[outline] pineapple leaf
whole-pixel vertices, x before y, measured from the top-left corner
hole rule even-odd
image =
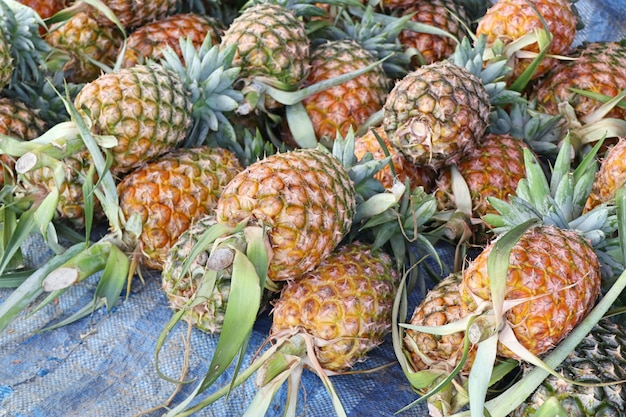
[[[242,347],[246,345],[260,306],[261,296],[260,279],[253,264],[242,252],[237,250],[234,257],[229,299],[224,318],[224,322],[217,346],[206,374],[200,386],[200,393],[210,387],[232,362],[237,354],[243,355]]]
[[[622,263],[626,263],[626,188],[622,187],[617,190],[615,200],[616,200],[618,227],[619,244],[621,256]]]
[[[285,117],[294,140],[300,148],[314,148],[318,146],[318,141],[310,118],[304,106],[301,102],[299,102],[292,105],[286,106],[286,112]]]
[[[77,311],[70,316],[63,320],[50,326],[48,326],[40,330],[39,332],[47,331],[51,331],[64,326],[72,323],[79,319],[84,317],[90,314],[97,309],[103,307],[106,303],[105,299],[101,298],[100,299],[94,298]]]
[[[495,334],[478,344],[475,359],[471,369],[468,382],[469,390],[470,412],[471,417],[484,417],[484,409],[485,399],[491,379],[491,372],[495,363],[498,340],[497,334]]]
[[[14,318],[33,302],[43,292],[42,283],[43,279],[52,271],[56,269],[85,248],[85,243],[78,243],[67,249],[63,254],[55,256],[35,271],[17,288],[0,304],[0,332],[7,328]]]

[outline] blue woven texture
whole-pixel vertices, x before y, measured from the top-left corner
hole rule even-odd
[[[102,309],[75,323],[50,332],[37,332],[69,315],[93,297],[98,277],[94,276],[66,293],[55,302],[30,315],[24,314],[7,330],[0,334],[0,417],[58,417],[83,416],[100,417],[135,416],[166,401],[177,386],[159,377],[155,369],[154,355],[157,337],[172,314],[161,291],[158,276],[147,277],[145,284],[135,283],[132,293],[108,313]],[[381,371],[356,375],[334,376],[332,380],[350,417],[392,416],[399,409],[417,399],[398,365],[394,364]],[[617,40],[626,37],[626,1],[578,1],[576,5],[586,26],[577,36],[576,43],[584,41]],[[334,415],[330,399],[319,379],[311,372],[305,370],[299,394],[299,414],[309,417],[326,417]],[[161,352],[159,369],[172,378],[178,378],[183,367],[187,327],[181,323],[172,332]],[[193,329],[191,335],[188,379],[202,379],[218,339]],[[254,384],[251,380],[232,392],[228,401],[222,400],[198,413],[198,416],[240,416],[255,394]],[[356,369],[367,369],[394,362],[395,358],[390,339],[373,351],[366,362],[358,365]],[[270,327],[270,318],[262,315],[255,327],[249,351],[242,366],[249,365],[254,351],[262,345]],[[44,245],[36,238],[25,244],[24,251],[33,264],[40,264],[48,254]],[[283,386],[267,416],[282,416],[286,390]],[[428,416],[424,405],[402,412],[400,416]],[[196,385],[192,383],[183,386],[174,400],[174,404],[186,397]],[[226,373],[216,385],[221,386],[229,381],[230,374]],[[0,303],[10,294],[10,290],[0,290]],[[161,410],[143,415],[155,416],[164,414]],[[413,304],[419,300],[413,295]]]

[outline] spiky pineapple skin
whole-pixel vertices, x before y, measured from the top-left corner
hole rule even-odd
[[[156,21],[143,25],[134,31],[128,36],[122,66],[127,68],[139,64],[145,63],[148,58],[157,62],[161,55],[161,49],[169,45],[178,56],[182,57],[179,38],[190,38],[196,48],[200,47],[207,34],[211,35],[212,44],[219,43],[223,30],[222,23],[212,17],[193,13],[182,13],[164,17]]]
[[[178,1],[176,0],[156,0],[148,1],[120,0],[104,0],[103,2],[114,14],[124,28],[129,29],[134,29],[152,21],[156,20],[175,13]],[[113,22],[94,8],[89,6],[88,11],[97,21],[100,25],[107,26],[115,26]]]
[[[149,268],[161,270],[167,254],[171,247],[181,234],[190,227],[194,220],[204,216],[213,210],[222,191],[228,182],[243,168],[233,153],[223,148],[200,147],[174,150],[155,161],[135,170],[126,176],[118,185],[118,191],[121,210],[127,219],[136,212],[141,218],[143,226],[140,238],[140,246],[143,256],[142,263]]]
[[[44,120],[40,118],[37,111],[29,108],[21,100],[6,98],[0,98],[0,134],[10,136],[17,139],[26,141],[34,139],[44,133],[46,128],[46,124]],[[8,155],[1,155],[0,160],[2,164],[6,169],[8,174],[14,175],[13,170],[15,162],[14,158]],[[5,185],[4,169],[0,169],[0,186]]]
[[[347,135],[351,126],[355,131],[372,115],[381,109],[387,97],[390,85],[390,81],[380,65],[370,71],[343,83],[307,97],[303,100],[303,104],[311,121],[318,140],[326,139],[332,142],[339,133],[343,138]],[[375,57],[354,40],[340,40],[323,43],[314,50],[311,57],[311,71],[304,84],[310,85],[337,77],[350,72],[364,68],[377,61]]]
[[[117,138],[118,144],[112,149],[113,157],[112,171],[116,173],[129,172],[144,162],[149,161],[167,152],[183,141],[192,122],[191,101],[178,75],[159,65],[150,65],[137,65],[131,68],[123,68],[117,71],[103,75],[83,87],[74,100],[74,104],[79,112],[92,121],[92,131],[97,134],[112,135]]]
[[[410,357],[411,365],[415,371],[430,369],[440,369],[450,372],[459,364],[463,353],[463,343],[464,335],[462,331],[448,335],[437,335],[408,329],[403,340],[403,347]],[[440,326],[460,320],[469,313],[461,306],[461,296],[460,291],[461,273],[453,273],[442,280],[426,294],[423,300],[415,308],[408,324],[419,326]],[[464,372],[468,375],[476,349],[472,349],[469,357],[463,368]]]
[[[550,32],[553,36],[548,54],[559,55],[567,54],[575,38],[578,19],[570,0],[499,0],[490,7],[479,22],[476,31],[477,36],[485,35],[487,39],[487,45],[491,46],[499,38],[506,44],[516,40],[536,29],[543,29],[543,24],[537,13],[538,11],[545,21]],[[517,59],[513,65],[513,71],[511,76],[514,80],[523,72],[530,63],[531,59]],[[545,73],[556,64],[556,60],[552,58],[546,58],[540,64],[533,77],[537,78]],[[523,49],[535,52],[540,52],[536,42]]]
[[[273,322],[270,334],[275,337],[283,333],[293,331],[306,332],[322,343],[317,344],[315,354],[324,369],[340,372],[348,370],[358,362],[364,360],[367,352],[382,343],[391,328],[391,316],[393,303],[399,280],[399,275],[390,256],[358,241],[341,246],[312,271],[295,280],[287,282],[273,308]]]
[[[273,250],[273,256],[269,264],[268,277],[276,281],[296,279],[316,266],[336,247],[351,227],[356,205],[355,188],[346,170],[333,155],[323,149],[300,149],[271,155],[252,164],[234,178],[224,189],[217,205],[216,214],[218,221],[234,226],[245,219],[250,223],[267,227],[269,240]]]
[[[70,57],[69,61],[64,65],[63,70],[66,78],[72,82],[77,83],[89,82],[97,78],[102,72],[101,68],[89,61],[89,58],[110,67],[114,65],[120,47],[123,41],[122,34],[116,27],[102,26],[86,12],[81,12],[64,21],[51,26],[45,37],[46,41],[54,47],[67,52]]]
[[[237,44],[237,51],[233,60],[233,65],[242,67],[241,78],[258,76],[265,77],[288,86],[295,86],[305,78],[309,70],[309,41],[303,22],[297,18],[294,12],[277,4],[261,3],[244,9],[225,31],[220,44],[224,47],[233,44]]]
[[[559,102],[567,102],[572,106],[577,117],[581,118],[592,113],[601,106],[602,102],[571,91],[572,87],[611,97],[617,96],[626,86],[626,47],[617,42],[610,42],[585,42],[566,55],[574,60],[562,60],[547,74],[531,92],[531,98],[537,100],[537,105],[543,110],[551,114],[560,114]],[[607,113],[606,117],[626,118],[626,110],[616,105]]]
[[[526,176],[524,160],[524,149],[529,148],[521,139],[517,139],[507,135],[488,134],[478,146],[470,151],[459,160],[456,167],[467,183],[472,200],[473,215],[480,218],[488,213],[498,213],[489,203],[488,197],[495,197],[504,201],[511,195],[515,195],[519,181]],[[437,179],[435,195],[440,210],[448,210],[457,208],[452,191],[451,174],[450,169],[443,169]]]
[[[568,416],[575,417],[599,416],[604,417],[614,417],[626,415],[626,393],[623,382],[626,378],[624,350],[626,349],[626,332],[622,326],[607,319],[601,319],[575,349],[555,370],[569,379],[586,383],[597,384],[615,383],[607,386],[584,386],[572,384],[549,375],[537,389],[527,400],[510,415],[514,417],[531,417],[547,399],[555,397],[565,410]]]
[[[575,231],[560,229],[554,226],[541,225],[533,227],[526,231],[513,247],[510,254],[505,294],[505,300],[528,299],[505,312],[505,318],[511,326],[518,341],[534,355],[541,355],[557,345],[591,310],[600,292],[601,277],[598,257],[588,242]],[[492,242],[464,269],[461,286],[461,297],[463,308],[473,312],[477,306],[475,297],[484,300],[491,300],[490,279],[487,270],[487,260],[496,243]],[[517,358],[509,349],[500,344],[499,351],[502,356]]]
[[[473,147],[482,139],[488,126],[491,105],[488,93],[480,80],[467,70],[447,61],[441,61],[416,69],[397,82],[388,96],[383,109],[383,125],[391,143],[415,164],[430,166],[437,169],[457,162],[464,152]]]
[[[180,311],[195,295],[207,271],[206,265],[210,255],[207,249],[191,260],[187,274],[183,274],[183,265],[187,260],[201,235],[209,228],[217,224],[214,214],[209,214],[200,218],[192,224],[190,228],[183,232],[173,244],[164,261],[162,273],[162,288],[168,299],[170,307],[175,311]],[[206,301],[198,304],[184,314],[183,319],[201,330],[210,333],[219,333],[222,327],[226,306],[230,292],[230,277],[233,269],[229,267],[218,272],[214,290]]]
[[[617,143],[608,150],[595,177],[592,187],[584,207],[584,212],[590,211],[599,205],[611,201],[615,196],[618,189],[623,186],[626,181],[626,167],[624,164],[626,157],[626,138],[620,138]]]
[[[423,64],[428,64],[445,59],[454,53],[458,41],[462,40],[467,34],[462,23],[469,25],[470,20],[462,5],[453,0],[428,0],[410,4],[402,9],[401,15],[414,14],[410,20],[420,23],[425,24],[441,29],[454,36],[456,40],[451,37],[431,34],[404,29],[398,36],[399,41],[407,48],[414,48],[418,54],[412,58],[413,69]],[[389,7],[389,3],[385,2],[385,6]]]
[[[24,196],[35,197],[35,201],[40,201],[50,193],[52,189],[58,188],[59,198],[55,212],[55,218],[67,221],[76,228],[81,229],[85,224],[85,197],[83,191],[83,185],[88,174],[92,161],[86,150],[75,155],[67,157],[61,160],[64,174],[64,181],[57,187],[52,169],[48,167],[42,167],[27,172],[19,176],[15,195],[19,197]],[[104,216],[98,199],[94,197],[94,217],[96,221]],[[93,177],[93,182],[97,183],[97,176]]]
[[[376,134],[382,139],[389,153],[396,174],[397,180],[403,183],[408,180],[411,187],[423,187],[426,192],[431,192],[433,188],[436,172],[428,167],[415,165],[411,162],[401,153],[390,144],[388,137],[381,125],[369,130],[364,134],[355,138],[355,147],[354,152],[356,157],[360,159],[364,157],[367,153],[371,153],[376,160],[383,160],[386,156],[384,151],[381,147],[375,135]],[[375,178],[379,180],[384,187],[388,189],[392,187],[396,179],[393,175],[390,167],[388,165],[375,174]]]

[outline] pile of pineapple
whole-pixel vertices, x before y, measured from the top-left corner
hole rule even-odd
[[[206,375],[192,395],[170,409],[167,416],[193,415],[255,374],[258,391],[245,416],[265,415],[278,388],[286,381],[290,387],[284,415],[294,415],[301,372],[305,367],[323,379],[338,416],[346,416],[331,376],[350,371],[390,335],[398,361],[416,393],[416,403],[425,401],[432,416],[626,415],[622,350],[626,342],[621,313],[626,245],[624,241],[626,126],[624,110],[626,47],[617,41],[572,45],[581,22],[570,0],[441,0],[370,2],[351,0],[152,1],[96,0],[0,0],[0,130],[1,190],[0,286],[17,288],[0,306],[0,332],[43,294],[45,304],[96,272],[101,274],[94,301],[60,324],[78,320],[101,306],[110,310],[144,271],[157,271],[174,316],[160,337],[183,319],[219,340]],[[248,369],[234,370],[232,384],[201,396],[244,353],[257,316],[265,310],[271,315],[270,346]],[[33,270],[22,257],[21,246],[29,234],[40,234],[54,256]],[[454,261],[445,265],[437,255],[441,246],[454,248]],[[425,294],[416,306],[408,304],[412,290]],[[432,289],[425,286],[434,276],[439,281]]]

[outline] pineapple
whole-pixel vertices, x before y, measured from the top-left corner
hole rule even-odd
[[[365,244],[357,241],[341,246],[312,271],[296,280],[287,282],[274,306],[272,313],[273,321],[269,336],[275,340],[284,335],[291,336],[300,332],[310,336],[315,342],[315,355],[323,369],[338,372],[350,370],[356,363],[362,361],[367,353],[382,342],[391,329],[391,311],[395,295],[399,282],[399,275],[390,256]]]
[[[487,39],[487,45],[492,46],[496,41],[500,41],[507,45],[520,39],[525,35],[532,34],[534,30],[543,28],[542,19],[544,19],[552,38],[548,51],[550,55],[563,55],[568,53],[573,43],[576,33],[578,22],[578,17],[571,0],[499,0],[489,8],[479,22],[476,31],[477,36],[485,35]],[[513,70],[510,75],[513,80],[517,79],[530,63],[532,58],[516,57],[517,51],[510,58]],[[545,57],[531,77],[535,79],[544,74],[558,62],[555,58]],[[538,53],[539,49],[536,41],[521,50]]]
[[[523,150],[528,147],[523,140],[506,135],[487,134],[480,144],[462,157],[455,166],[465,181],[469,190],[471,199],[472,215],[479,219],[489,212],[493,213],[497,211],[488,203],[488,197],[492,196],[501,199],[506,199],[509,195],[514,194],[519,180],[525,177],[525,171]],[[451,168],[442,170],[436,181],[437,187],[435,194],[438,202],[439,210],[454,210],[458,206],[453,192]]]
[[[608,150],[602,162],[594,180],[592,189],[585,204],[584,211],[589,211],[601,204],[610,202],[615,196],[616,191],[626,183],[626,170],[623,165],[626,149],[626,138],[620,138],[618,142]]]
[[[333,27],[334,31],[327,38],[316,40],[316,46],[311,55],[311,70],[304,83],[305,87],[336,78],[354,71],[361,70],[376,63],[380,58],[387,57],[390,62],[401,55],[399,46],[388,40],[396,37],[406,19],[397,20],[385,26],[375,21],[373,11],[370,6],[361,20],[357,22],[346,12],[340,15],[339,23]],[[345,136],[351,128],[357,130],[373,115],[381,109],[390,89],[392,80],[384,65],[376,66],[369,71],[349,80],[305,97],[302,102],[312,126],[314,135],[318,142],[331,146],[332,142],[337,135]],[[288,120],[290,126],[297,126],[301,123],[297,120]]]
[[[103,0],[104,5],[108,7],[119,21],[123,28],[128,30],[132,30],[150,22],[157,20],[166,16],[174,14],[178,5],[178,0],[155,0],[148,2],[138,2],[130,0]],[[81,4],[80,7],[87,6],[83,8],[97,20],[98,24],[104,26],[113,26],[114,24],[110,19],[93,7]]]
[[[56,13],[61,10],[66,6],[66,0],[48,0],[44,1],[40,0],[19,0],[19,2],[35,10],[42,19],[46,19],[52,17]]]
[[[620,416],[626,414],[626,392],[623,387],[623,382],[626,378],[622,352],[626,346],[626,332],[622,325],[614,323],[607,319],[601,319],[575,349],[555,370],[563,375],[568,379],[593,384],[605,384],[601,386],[589,386],[575,385],[559,379],[553,375],[548,376],[537,390],[528,398],[512,413],[510,417],[531,417],[549,400],[555,400],[563,409],[559,416],[574,416],[578,417],[593,416]]]
[[[55,24],[50,27],[45,37],[46,41],[55,48],[63,52],[67,55],[63,69],[66,78],[70,81],[76,83],[86,83],[94,80],[107,68],[112,67],[115,63],[118,53],[123,41],[123,36],[117,27],[102,26],[86,12],[80,12],[66,20]],[[100,64],[95,64],[94,60]]]
[[[209,32],[213,45],[219,43],[222,31],[222,23],[211,17],[194,13],[182,13],[165,17],[161,19],[144,25],[138,28],[128,36],[121,66],[126,68],[145,63],[149,59],[156,61],[161,57],[160,49],[167,45],[174,49],[177,55],[182,58],[182,52],[180,47],[179,38],[189,37],[196,48],[200,47]]]
[[[216,207],[218,198],[223,189],[243,168],[234,153],[222,148],[202,147],[177,149],[135,170],[126,176],[118,185],[119,203],[123,214],[127,220],[136,213],[140,216],[142,229],[139,239],[139,250],[141,254],[141,263],[149,268],[160,270],[173,244],[184,231],[197,219],[213,211]]]
[[[587,115],[591,114],[602,105],[602,101],[597,100],[575,92],[570,89],[575,88],[613,98],[626,88],[626,75],[622,69],[626,64],[626,47],[620,42],[603,42],[583,43],[566,55],[573,60],[564,60],[559,62],[538,84],[531,92],[531,97],[536,99],[539,108],[550,114],[559,114],[562,101],[571,105],[577,118],[581,120]],[[621,119],[626,118],[626,109],[615,105],[605,116]]]
[[[408,329],[405,334],[403,341],[403,345],[410,358],[411,367],[416,371],[438,369],[449,373],[459,364],[463,351],[464,333],[460,332],[440,336]],[[415,307],[409,324],[416,326],[441,326],[461,319],[467,315],[467,311],[462,308],[460,294],[461,273],[452,273],[438,283],[433,289],[429,290],[419,305]],[[473,360],[471,356],[463,366],[465,373],[469,373]],[[474,348],[471,354],[475,354]]]
[[[483,387],[468,387],[485,393],[495,361],[507,358],[537,364],[537,356],[542,356],[562,341],[587,315],[595,305],[606,276],[622,268],[605,245],[606,240],[616,229],[615,210],[603,205],[583,215],[582,211],[594,174],[594,153],[590,154],[572,171],[570,156],[573,148],[566,137],[555,161],[549,180],[530,149],[524,149],[525,178],[520,180],[514,196],[509,196],[509,203],[494,197],[488,199],[499,214],[485,214],[484,219],[500,237],[488,244],[462,271],[458,303],[464,311],[464,318],[443,334],[466,329],[469,341],[491,351],[492,355],[476,355],[470,371],[469,379],[486,377]],[[484,399],[482,395],[469,402],[471,407],[482,411]],[[467,394],[452,393],[454,403],[462,405],[463,398],[467,401]],[[494,270],[501,281],[494,281]]]
[[[470,20],[465,11],[463,4],[454,0],[428,0],[415,3],[410,2],[400,10],[402,15],[412,15],[411,20],[444,30],[452,36],[445,36],[403,29],[399,36],[399,40],[408,51],[416,53],[412,57],[412,65],[413,69],[425,64],[430,64],[447,58],[453,54],[459,41],[468,35],[464,26],[469,27]],[[386,7],[391,8],[390,2],[385,2]]]
[[[80,113],[92,121],[92,131],[98,135],[114,135],[119,143],[112,149],[113,157],[113,173],[127,173],[139,165],[179,146],[196,146],[204,144],[209,132],[232,128],[223,113],[236,109],[242,97],[232,86],[239,72],[239,68],[231,67],[233,49],[218,52],[218,46],[211,47],[211,37],[207,36],[199,50],[195,49],[189,39],[183,45],[184,65],[171,48],[164,50],[166,57],[162,64],[151,63],[122,69],[101,76],[83,87],[74,99],[74,104]],[[204,82],[212,74],[219,78],[218,86]]]
[[[397,82],[391,91],[384,105],[383,125],[391,143],[416,165],[426,165],[438,169],[444,166],[456,163],[464,152],[477,145],[485,133],[489,122],[489,115],[491,108],[489,96],[481,80],[466,69],[448,61],[441,61],[416,69]]]
[[[403,183],[408,179],[411,187],[423,187],[426,192],[430,192],[433,188],[436,175],[435,171],[425,166],[418,166],[409,161],[401,153],[391,146],[386,133],[380,125],[369,130],[364,134],[355,138],[355,154],[359,159],[364,157],[367,153],[371,153],[375,159],[383,160],[386,156],[384,151],[378,141],[377,135],[383,142],[389,153],[393,165],[394,173],[392,173],[391,167],[387,165],[380,171],[375,176],[387,190],[393,186],[395,179]]]
[[[304,22],[298,18],[296,12],[285,5],[268,2],[262,2],[245,8],[234,20],[222,35],[221,46],[225,48],[236,45],[236,53],[232,64],[242,68],[241,77],[245,82],[244,90],[258,77],[271,85],[284,90],[294,90],[308,74],[309,68],[310,42],[306,31]],[[281,107],[281,104],[269,98],[260,101],[260,107],[270,110]]]
[[[271,280],[278,281],[294,279],[309,271],[317,265],[332,251],[351,228],[356,204],[356,192],[347,171],[331,153],[321,149],[303,149],[271,155],[252,164],[234,178],[224,189],[218,201],[216,215],[218,221],[234,227],[243,221],[268,228],[268,236],[273,252],[267,275]]]
[[[472,45],[467,37],[460,42],[453,55],[446,60],[423,66],[409,73],[397,82],[387,98],[382,110],[382,124],[391,144],[416,165],[427,165],[436,170],[444,166],[453,164],[482,140],[490,124],[499,126],[502,109],[508,105],[524,102],[519,93],[506,88],[504,77],[509,70],[503,61],[483,65],[486,38],[482,36]]]
[[[407,356],[412,372],[427,372],[436,377],[435,381],[425,386],[417,387],[422,394],[427,394],[440,380],[449,376],[457,366],[462,365],[462,369],[454,376],[456,384],[461,386],[467,383],[467,379],[477,350],[473,345],[468,351],[468,356],[465,362],[461,365],[464,352],[465,335],[463,331],[442,335],[436,335],[412,329],[407,329],[402,340],[403,353]],[[460,320],[466,316],[468,312],[461,307],[460,293],[461,273],[456,272],[449,275],[432,288],[415,308],[409,322],[413,326],[441,326]],[[461,409],[465,404],[463,400],[452,387],[448,387],[428,397],[427,399],[430,416],[448,415]]]
[[[183,273],[185,260],[189,258],[194,248],[205,231],[218,223],[213,214],[208,214],[195,220],[190,227],[175,240],[163,263],[162,278],[162,287],[172,309],[177,312],[186,308],[190,301],[200,297],[197,293],[207,272],[206,268],[210,255],[210,250],[203,251],[192,259],[187,273]],[[183,319],[199,329],[209,333],[219,333],[222,328],[227,303],[230,290],[230,278],[232,274],[232,268],[228,267],[218,272],[214,289],[206,299],[196,304],[185,312]]]
[[[4,98],[0,98],[0,134],[10,136],[25,141],[34,139],[43,133],[46,126],[45,121],[40,118],[37,111],[29,108],[23,103],[16,99]],[[13,171],[15,160],[9,155],[0,155],[0,160],[4,168],[0,172],[0,187],[5,184],[5,173],[12,177],[16,174]],[[7,184],[12,181],[6,181]]]
[[[513,307],[505,313],[506,320],[511,326],[518,341],[534,355],[542,355],[559,343],[589,312],[594,305],[600,292],[601,280],[601,270],[597,254],[587,240],[573,230],[565,230],[552,226],[545,225],[530,228],[513,247],[509,260],[509,268],[507,276],[505,300],[527,300]],[[468,311],[474,311],[481,300],[490,300],[489,276],[487,269],[487,260],[494,247],[491,243],[464,269],[461,287],[462,307]],[[500,355],[518,359],[508,348],[501,346]]]

